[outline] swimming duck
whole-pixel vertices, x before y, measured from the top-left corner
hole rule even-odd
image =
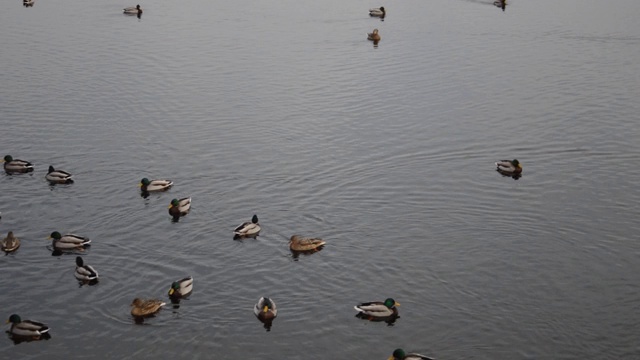
[[[496,170],[502,173],[511,174],[520,174],[522,171],[522,166],[518,160],[514,159],[515,160],[501,160],[495,163],[497,167],[497,169]]]
[[[388,359],[389,360],[435,360],[431,358],[420,354],[412,353],[406,354],[404,350],[402,349],[396,349],[393,353]]]
[[[374,29],[372,33],[368,33],[368,40],[371,40],[375,42],[379,41],[381,38],[379,34],[378,33],[378,29]]]
[[[72,174],[69,173],[65,171],[60,170],[56,170],[53,166],[49,166],[48,172],[46,176],[45,177],[49,182],[56,183],[71,183],[73,182],[72,178]]]
[[[76,265],[75,276],[78,280],[82,281],[86,281],[88,282],[98,280],[99,274],[92,266],[84,264],[82,257],[78,256],[76,258]]]
[[[323,240],[318,238],[304,238],[298,235],[294,235],[290,237],[289,245],[291,250],[302,252],[316,250],[327,243]]]
[[[14,236],[12,231],[9,231],[7,236],[3,239],[0,245],[1,250],[7,253],[12,252],[16,250],[20,247],[20,240],[16,237]]]
[[[80,236],[73,234],[68,234],[62,235],[58,232],[54,230],[49,237],[49,239],[53,239],[52,243],[55,250],[82,250],[91,243],[91,240],[88,238]]]
[[[378,301],[362,303],[353,307],[359,312],[359,316],[370,320],[383,319],[394,317],[398,317],[398,311],[396,307],[400,305],[399,303],[395,302],[395,300],[391,298],[388,298],[383,302]]]
[[[193,287],[193,278],[189,276],[180,280],[173,282],[169,290],[168,294],[170,298],[174,301],[187,297],[191,294]]]
[[[146,317],[151,316],[158,312],[167,303],[161,302],[163,301],[153,299],[145,300],[139,298],[135,298],[131,304],[132,308],[131,311],[131,315],[135,317]]]
[[[173,218],[175,220],[179,219],[180,217],[185,215],[189,212],[191,205],[191,198],[190,197],[186,198],[178,199],[173,198],[169,206],[169,213]]]
[[[11,155],[6,155],[3,160],[4,164],[4,168],[6,172],[28,172],[33,171],[34,167],[30,162],[18,159],[13,159]]]
[[[146,192],[155,192],[168,190],[174,183],[170,180],[160,180],[158,179],[154,180],[150,180],[147,178],[143,178],[139,184],[141,191]]]
[[[134,7],[133,6],[131,7],[124,8],[123,10],[125,14],[130,14],[137,15],[142,14],[143,11],[139,4]]]
[[[234,234],[240,237],[257,235],[260,232],[261,228],[258,222],[258,217],[254,214],[250,222],[245,222],[238,226],[234,230]]]
[[[36,321],[28,320],[22,320],[20,316],[16,314],[12,314],[6,323],[12,323],[11,327],[9,331],[12,335],[27,337],[39,337],[49,331],[49,327],[42,323]]]
[[[254,308],[254,314],[262,321],[270,321],[274,319],[277,315],[277,308],[275,302],[271,299],[267,297],[261,297],[255,305]]]
[[[386,13],[384,7],[379,7],[381,8],[371,8],[369,11],[370,16],[375,17],[385,17]]]

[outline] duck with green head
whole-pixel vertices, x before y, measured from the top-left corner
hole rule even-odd
[[[377,17],[384,18],[386,14],[385,8],[381,6],[382,7],[376,8],[371,8],[369,11],[370,16],[373,17]]]
[[[89,238],[73,234],[68,234],[62,235],[57,231],[53,231],[48,238],[53,240],[52,243],[54,250],[64,251],[67,250],[83,250],[85,247],[90,245],[91,241]]]
[[[171,301],[175,303],[180,301],[182,299],[188,297],[192,293],[193,287],[193,277],[189,276],[177,281],[173,282],[168,292],[168,296],[170,297]]]
[[[241,224],[234,229],[234,234],[236,238],[243,237],[253,237],[258,235],[261,229],[261,227],[258,222],[258,217],[254,214],[250,222],[245,222]]]
[[[358,312],[357,316],[364,319],[371,320],[385,320],[398,317],[398,309],[395,307],[401,305],[392,298],[387,298],[384,302],[379,301],[367,302],[359,304],[354,307]]]
[[[522,166],[520,162],[516,159],[512,159],[514,160],[501,160],[496,162],[495,164],[497,168],[496,170],[500,172],[501,173],[510,175],[519,174],[522,172]]]
[[[189,196],[188,198],[176,199],[177,198],[172,199],[169,208],[169,213],[173,218],[176,222],[180,217],[186,215],[190,211],[191,203],[191,199]]]
[[[146,177],[141,180],[139,186],[142,192],[159,192],[167,190],[173,186],[173,182],[170,180],[166,180],[158,179],[150,180]]]
[[[48,172],[46,176],[45,175],[46,180],[52,183],[56,183],[65,184],[73,183],[72,174],[62,170],[56,170],[53,166],[49,166]]]
[[[255,305],[254,308],[254,314],[262,321],[270,321],[274,319],[277,315],[277,306],[273,300],[267,297],[261,297]]]
[[[388,359],[389,360],[433,360],[435,359],[420,354],[414,353],[408,353],[407,355],[403,349],[397,348],[393,353]]]
[[[7,321],[7,323],[12,323],[9,333],[16,336],[27,337],[39,338],[40,336],[45,334],[49,331],[49,327],[42,323],[36,321],[28,320],[22,320],[20,316],[16,314],[12,314]]]
[[[81,256],[76,256],[76,265],[75,276],[79,281],[86,282],[97,282],[99,277],[98,273],[91,265],[85,264]]]
[[[4,170],[9,173],[21,173],[33,171],[34,167],[30,162],[18,159],[14,159],[11,155],[6,155],[3,160],[4,164]]]

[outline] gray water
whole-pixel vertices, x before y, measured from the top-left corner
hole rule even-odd
[[[14,0],[2,2],[0,14],[0,154],[34,162],[34,173],[0,176],[0,234],[13,230],[23,243],[17,253],[0,257],[2,320],[13,313],[49,324],[51,340],[14,344],[8,337],[0,342],[1,357],[20,359],[112,358],[117,359],[385,359],[398,347],[443,359],[639,359],[640,300],[639,185],[640,173],[640,3],[636,0],[609,2],[585,0],[511,0],[504,12],[487,0],[409,0],[392,3],[364,1],[148,1],[141,18],[123,15],[121,9],[134,3],[112,1],[38,0],[29,8]],[[48,235],[54,230],[91,237],[92,245],[82,256],[102,274],[98,286],[79,286],[73,275],[75,254],[52,256]],[[170,283],[187,275],[194,276],[194,293],[176,309],[169,306],[140,326],[131,319],[129,303],[136,297],[166,299]],[[389,297],[399,302],[400,318],[392,325],[355,319],[355,304]],[[286,244],[292,234],[324,238],[328,244],[316,254],[295,257]],[[273,297],[280,312],[268,332],[251,310],[260,296]],[[136,186],[142,177],[172,179],[176,185],[168,192],[142,198]],[[258,239],[233,240],[232,228],[258,214],[263,229]],[[192,196],[192,212],[175,224],[166,212],[171,198]],[[516,180],[496,173],[494,161],[515,158],[523,162],[523,176]],[[75,184],[50,186],[44,179],[49,164],[75,174]],[[384,21],[369,17],[367,9],[384,5],[388,12]],[[365,36],[377,27],[383,40],[375,47]]]

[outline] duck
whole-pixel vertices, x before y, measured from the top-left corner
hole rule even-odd
[[[71,183],[73,182],[72,178],[72,174],[69,173],[65,171],[60,170],[56,170],[53,166],[49,166],[48,172],[46,176],[45,177],[49,182],[56,183]]]
[[[274,319],[277,315],[277,308],[275,302],[271,299],[267,297],[261,297],[255,305],[254,308],[254,314],[262,321],[270,321]]]
[[[73,234],[68,234],[62,235],[57,231],[55,231],[50,234],[49,239],[53,239],[52,243],[55,250],[82,250],[91,243],[91,240],[88,238],[80,236]]]
[[[83,258],[77,255],[76,259],[76,263],[75,276],[78,280],[83,281],[88,281],[86,282],[94,281],[98,280],[99,275],[97,271],[90,265],[84,264]]]
[[[124,8],[124,10],[123,8],[124,14],[130,14],[137,15],[142,14],[143,11],[139,4],[138,5]]]
[[[393,354],[387,359],[390,360],[433,360],[435,359],[419,354],[415,353],[411,353],[407,354],[403,349],[397,348],[399,349],[394,350]]]
[[[139,185],[142,192],[154,192],[165,191],[173,186],[173,182],[170,180],[164,180],[158,179],[150,180],[146,177],[141,180]]]
[[[258,222],[259,221],[258,216],[254,214],[250,222],[245,222],[241,224],[234,229],[234,234],[241,237],[257,235],[261,231],[261,227]]]
[[[9,231],[7,236],[1,241],[0,246],[1,250],[5,252],[5,253],[9,253],[17,250],[20,246],[20,242],[19,238],[15,237],[12,231]]]
[[[500,160],[495,163],[497,167],[497,169],[496,170],[502,173],[511,174],[520,174],[522,171],[522,166],[520,162],[516,159],[512,160]]]
[[[6,155],[3,160],[4,164],[4,170],[7,172],[28,172],[33,171],[34,167],[30,162],[18,159],[14,159],[11,155]]]
[[[171,200],[169,207],[169,214],[172,216],[174,220],[178,220],[182,216],[186,215],[190,211],[191,203],[191,198],[190,197],[186,198],[177,199],[175,198]]]
[[[193,287],[193,277],[189,276],[177,281],[173,282],[168,292],[168,296],[174,301],[182,299],[187,297],[191,294]]]
[[[353,307],[359,312],[358,316],[368,319],[368,320],[385,319],[398,316],[398,309],[395,307],[401,305],[392,298],[387,298],[384,302],[378,301],[368,302],[359,304]]]
[[[375,42],[380,41],[381,38],[379,34],[378,33],[378,29],[374,29],[372,33],[368,33],[368,40],[371,40]]]
[[[385,9],[384,7],[380,7],[378,8],[373,8],[369,9],[369,15],[373,17],[385,17],[386,13]]]
[[[131,315],[135,317],[146,317],[151,316],[158,312],[166,303],[159,300],[153,299],[146,300],[138,298],[135,298],[131,304],[132,308],[131,311]]]
[[[316,250],[327,243],[323,240],[318,238],[304,238],[298,235],[292,235],[289,241],[289,245],[291,250],[301,252]]]
[[[25,337],[33,337],[37,338],[49,331],[49,327],[42,323],[36,321],[28,320],[22,320],[20,316],[16,314],[12,314],[7,321],[7,323],[12,323],[9,333],[13,335]]]

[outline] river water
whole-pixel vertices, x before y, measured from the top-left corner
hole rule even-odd
[[[12,231],[23,241],[18,252],[0,257],[0,304],[4,321],[13,313],[49,325],[51,340],[15,344],[7,337],[0,344],[3,357],[19,359],[385,359],[398,347],[441,359],[638,359],[640,318],[640,189],[640,21],[640,1],[511,0],[503,11],[488,0],[407,0],[388,4],[368,1],[252,1],[156,0],[142,3],[143,17],[122,15],[122,8],[136,4],[119,1],[37,0],[29,9],[16,0],[2,2],[0,14],[0,152],[34,163],[33,173],[0,176],[0,234]],[[54,230],[91,237],[93,243],[81,256],[102,275],[98,285],[80,287],[73,275],[76,254],[53,256],[47,236]],[[133,297],[167,299],[170,282],[188,275],[195,277],[193,294],[177,308],[168,305],[156,316],[136,325],[129,313]],[[390,325],[355,318],[354,304],[388,298],[398,300],[400,318]],[[292,234],[324,238],[328,245],[312,255],[293,256],[286,243]],[[268,332],[254,316],[252,307],[262,295],[272,297],[280,311]],[[142,198],[136,186],[142,177],[171,179],[176,183],[170,191]],[[263,229],[258,239],[233,240],[232,228],[258,214]],[[191,213],[174,223],[166,212],[171,198],[193,197]],[[524,170],[520,178],[503,177],[495,171],[495,160],[519,158]],[[74,174],[75,184],[50,186],[44,179],[49,164]],[[368,17],[368,9],[384,5],[388,12],[384,21]],[[375,46],[365,35],[378,27],[382,40]]]

